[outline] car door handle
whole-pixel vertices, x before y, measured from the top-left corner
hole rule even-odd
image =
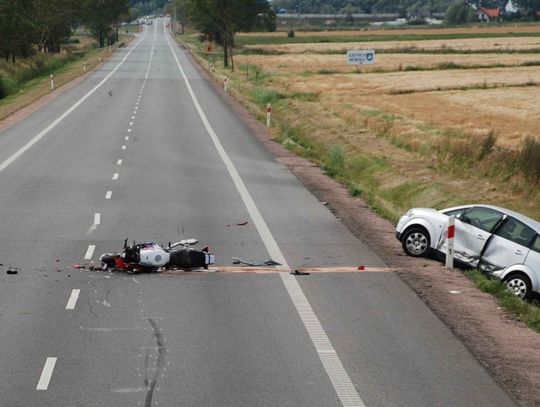
[[[515,254],[518,255],[523,255],[523,252],[521,250],[517,249],[516,251],[515,249]]]
[[[477,234],[477,238],[480,240],[485,240],[485,237],[484,236],[479,234],[478,236]]]

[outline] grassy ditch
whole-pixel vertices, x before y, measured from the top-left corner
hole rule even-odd
[[[466,271],[465,275],[474,282],[477,288],[484,292],[491,294],[496,298],[498,303],[502,307],[513,316],[526,324],[535,331],[540,333],[540,308],[537,300],[533,303],[524,302],[516,297],[506,289],[505,285],[499,280],[487,278],[484,274],[477,270]]]

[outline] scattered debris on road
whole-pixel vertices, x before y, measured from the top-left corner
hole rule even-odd
[[[281,265],[281,263],[279,263],[271,259],[263,260],[264,261],[252,260],[244,260],[233,256],[232,261],[233,259],[233,264],[242,264],[250,266],[258,267],[259,266],[272,266]]]

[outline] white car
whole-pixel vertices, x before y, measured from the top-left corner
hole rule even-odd
[[[446,255],[446,230],[450,215],[455,215],[454,258],[460,262],[500,278],[515,295],[524,299],[530,299],[534,293],[540,293],[540,223],[528,217],[506,209],[489,205],[474,204],[438,210],[429,208],[413,208],[401,217],[396,228],[396,237],[401,241],[404,252],[408,255],[416,257],[423,257],[435,252]]]

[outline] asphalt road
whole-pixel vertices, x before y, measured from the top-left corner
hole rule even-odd
[[[169,242],[193,236],[214,249],[217,266],[230,266],[232,257],[279,260],[284,268],[349,266],[386,267],[380,258],[355,237],[281,165],[275,162],[167,35],[164,20],[156,20],[137,40],[113,56],[102,68],[37,112],[0,135],[0,405],[8,407],[81,406],[307,406],[510,406],[514,402],[495,384],[465,348],[393,272],[322,273],[298,276],[278,271],[266,274],[213,272],[132,275],[76,269],[74,265],[96,261],[101,253],[120,250],[124,236],[140,241]],[[17,269],[19,274],[7,275],[7,269]]]

